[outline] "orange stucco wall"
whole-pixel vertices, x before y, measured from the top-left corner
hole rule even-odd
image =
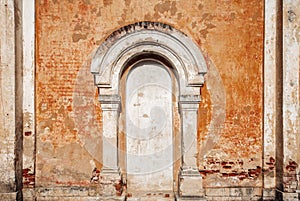
[[[258,0],[236,0],[232,1],[224,0],[165,1],[111,0],[41,0],[36,2],[36,120],[37,128],[36,185],[41,186],[49,184],[56,185],[89,185],[93,167],[101,169],[101,112],[97,97],[97,90],[93,83],[93,77],[90,73],[89,67],[93,53],[102,42],[114,31],[126,25],[140,21],[156,21],[168,24],[188,35],[198,44],[205,57],[208,67],[206,82],[201,91],[202,99],[199,110],[198,149],[199,168],[205,179],[204,185],[212,187],[217,180],[222,186],[261,185],[262,149],[262,92],[263,22],[263,2]]]

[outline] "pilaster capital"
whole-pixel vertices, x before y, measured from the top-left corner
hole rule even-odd
[[[200,95],[181,95],[179,98],[179,110],[182,111],[196,111],[196,112],[198,111],[199,103],[201,98]]]
[[[121,103],[121,99],[119,95],[114,94],[112,95],[99,95],[98,99],[101,105],[101,107],[103,111],[107,110],[112,111],[119,111],[120,109]]]

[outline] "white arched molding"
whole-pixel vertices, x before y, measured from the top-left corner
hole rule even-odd
[[[195,95],[199,94],[199,91],[194,89],[203,85],[204,81],[204,76],[207,71],[206,63],[200,50],[196,44],[191,39],[181,32],[171,27],[171,26],[160,23],[148,22],[140,22],[122,28],[110,35],[105,42],[103,42],[94,55],[91,66],[91,71],[94,75],[95,79],[95,83],[106,95],[114,94],[118,94],[119,88],[119,82],[123,69],[128,61],[137,56],[143,54],[152,54],[162,56],[170,62],[178,74],[178,79],[180,86],[180,95]]]

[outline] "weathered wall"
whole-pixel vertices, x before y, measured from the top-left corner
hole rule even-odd
[[[9,192],[15,192],[15,167],[14,163],[15,157],[15,150],[14,152],[15,144],[15,98],[15,79],[15,39],[14,6],[13,2],[0,1],[0,16],[1,14],[0,23],[0,37],[0,66],[1,64],[0,73],[1,89],[0,98],[0,106],[1,108],[0,113],[1,117],[0,128],[0,149],[1,163],[0,176],[1,180],[0,185],[0,193]]]
[[[205,56],[209,67],[205,85],[202,91],[202,100],[199,111],[199,156],[199,167],[205,179],[204,183],[205,187],[222,186],[261,186],[262,158],[262,69],[263,43],[263,1],[214,1],[206,0],[189,2],[183,1],[147,1],[143,2],[130,0],[122,1],[99,0],[95,1],[66,1],[54,1],[42,0],[36,2],[36,34],[37,40],[36,53],[36,149],[36,186],[79,185],[85,186],[90,184],[90,177],[94,168],[101,169],[101,164],[100,144],[99,140],[101,132],[101,114],[97,98],[96,89],[93,85],[93,78],[89,70],[89,64],[93,52],[109,34],[125,25],[139,21],[151,20],[166,23],[185,33],[198,43]]]
[[[300,12],[299,8],[300,4],[300,0],[294,1],[289,0],[284,2],[283,9],[283,85],[283,109],[282,107],[283,115],[283,144],[284,142],[283,151],[284,155],[283,162],[283,187],[285,192],[290,192],[295,193],[298,188],[299,191],[299,179],[300,151],[299,153],[300,145],[300,66],[300,25],[299,27],[300,19]]]
[[[35,124],[35,59],[35,19],[35,1],[27,1],[23,3],[23,10],[22,14],[23,24],[22,23],[23,29],[23,82],[23,94],[25,94],[22,101],[23,103],[23,163],[22,167],[23,181],[23,198],[26,200],[27,197],[32,197],[34,192],[33,188],[35,183]]]
[[[197,42],[206,57],[209,69],[204,86],[201,91],[202,95],[199,112],[198,149],[199,168],[204,178],[204,187],[262,186],[266,189],[273,189],[276,183],[278,188],[285,191],[284,198],[297,200],[296,189],[300,190],[299,181],[300,146],[299,67],[299,1],[273,1],[265,1],[265,30],[263,26],[263,4],[259,1],[196,1],[191,4],[181,1],[153,1],[140,3],[140,1],[105,1],[73,0],[56,1],[44,0],[36,1],[36,69],[34,69],[34,4],[23,3],[23,27],[23,49],[23,70],[20,65],[22,61],[20,5],[22,1],[0,0],[0,76],[1,86],[0,113],[2,117],[0,124],[0,153],[1,161],[0,180],[0,199],[15,199],[20,182],[20,158],[23,153],[23,184],[26,190],[36,187],[50,188],[57,186],[97,186],[90,183],[92,173],[97,176],[101,167],[101,111],[89,66],[94,51],[109,34],[123,26],[134,22],[148,20],[166,23],[185,33]],[[55,192],[57,196],[69,194],[74,196],[81,189],[58,188]],[[220,194],[226,191],[206,190],[207,195]],[[265,196],[274,196],[274,191],[264,191]],[[34,191],[24,191],[26,197],[31,197]],[[263,45],[264,44],[264,79],[262,65]],[[38,195],[49,195],[42,188]],[[226,193],[236,196],[234,188]],[[94,191],[90,190],[83,195],[94,195]],[[264,94],[264,120],[262,110],[263,96]],[[23,125],[23,139],[20,133]],[[264,81],[264,92],[261,87]],[[265,39],[263,43],[263,30]]]
[[[207,2],[203,3],[200,22],[196,27],[206,27],[195,32],[201,34],[193,37],[198,41],[200,46],[207,55],[207,61],[209,64],[209,70],[206,83],[202,92],[203,97],[203,101],[200,105],[200,126],[199,130],[200,142],[200,166],[203,165],[203,171],[206,175],[207,186],[214,187],[216,182],[223,186],[231,186],[246,185],[260,186],[261,164],[261,154],[256,151],[262,149],[262,76],[262,57],[263,21],[262,2],[231,2],[230,4],[224,1],[223,4],[219,2],[215,4]],[[206,120],[206,124],[201,124],[201,119]]]
[[[264,133],[263,144],[264,148],[263,153],[263,163],[264,179],[263,183],[264,189],[264,198],[275,196],[275,185],[280,189],[280,185],[282,182],[282,175],[279,173],[282,172],[283,145],[282,130],[282,53],[282,11],[281,13],[282,6],[279,0],[275,1],[265,1],[265,34],[264,41]]]
[[[18,2],[1,0],[0,3],[0,90],[0,114],[1,118],[0,123],[0,180],[0,200],[14,200],[22,198],[20,191],[22,187],[22,174],[21,172],[22,162],[22,103],[22,45],[20,45],[22,40],[22,28],[21,24],[22,20],[21,13],[21,9],[22,1],[16,1]]]

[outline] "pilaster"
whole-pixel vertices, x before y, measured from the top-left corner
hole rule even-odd
[[[100,187],[102,190],[102,196],[121,196],[123,187],[121,178],[121,174],[119,169],[118,152],[118,121],[120,112],[120,108],[121,104],[120,97],[117,95],[100,95],[99,98],[102,110],[103,126],[102,140],[103,144],[102,143],[103,150],[102,148],[103,159],[102,164],[103,162],[103,167],[100,174]]]
[[[198,107],[200,99],[200,96],[188,96],[188,100],[186,96],[180,97],[179,108],[181,116],[182,126],[182,165],[179,174],[179,197],[193,197],[197,200],[196,198],[202,198],[204,195],[204,191],[202,183],[202,177],[198,171],[197,162],[197,115]]]

